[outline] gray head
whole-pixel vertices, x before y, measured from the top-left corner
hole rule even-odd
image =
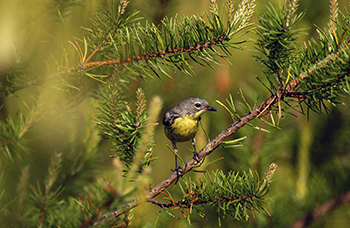
[[[181,110],[181,115],[189,115],[195,118],[197,118],[206,111],[217,111],[215,108],[211,107],[207,101],[201,98],[197,97],[192,97],[181,101],[177,106],[179,107],[176,109]],[[176,107],[175,105],[174,109]]]

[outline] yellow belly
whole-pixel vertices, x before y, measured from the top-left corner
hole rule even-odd
[[[168,138],[173,142],[181,142],[188,141],[194,138],[198,130],[198,119],[196,119],[189,117],[179,117],[178,119],[177,117],[171,127],[169,127],[165,128],[165,133]]]

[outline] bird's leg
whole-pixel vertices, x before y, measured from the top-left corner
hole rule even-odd
[[[177,161],[177,156],[178,156],[177,154],[178,150],[175,143],[173,143],[173,148],[175,156],[175,170],[173,171],[176,171],[177,176],[179,179],[182,175],[182,170],[179,166],[178,168]]]
[[[201,161],[199,159],[200,157],[196,149],[196,145],[195,138],[192,139],[192,143],[194,150],[194,154],[193,159],[199,163]]]

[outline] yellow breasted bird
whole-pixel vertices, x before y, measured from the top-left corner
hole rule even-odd
[[[194,138],[198,130],[199,126],[200,117],[204,112],[209,111],[217,111],[215,108],[211,107],[207,101],[201,98],[196,97],[192,97],[184,100],[175,106],[171,108],[164,114],[163,119],[164,130],[166,135],[171,141],[173,145],[174,153],[178,152],[176,145],[176,143],[181,142],[192,140],[192,144],[194,148],[194,159],[198,161],[199,156],[196,149],[195,144],[195,140]],[[175,153],[175,170],[178,171],[177,162],[177,157]]]

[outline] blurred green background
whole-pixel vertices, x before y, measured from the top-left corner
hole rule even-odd
[[[256,170],[263,176],[272,162],[278,165],[269,194],[273,199],[268,205],[271,216],[257,214],[248,221],[235,221],[228,216],[222,223],[222,227],[288,227],[326,201],[350,190],[350,98],[342,99],[346,106],[330,107],[330,115],[323,116],[310,113],[309,117],[290,110],[295,116],[285,113],[280,122],[281,130],[267,126],[264,122],[252,121],[258,126],[268,129],[270,133],[255,130],[247,125],[229,139],[249,136],[243,143],[243,147],[232,149],[219,148],[204,160],[207,163],[221,157],[225,159],[200,169],[214,170],[218,169],[239,171]],[[86,26],[99,5],[106,5],[108,1],[96,0],[76,1],[64,11],[51,6],[56,1],[38,0],[15,0],[11,1],[0,1],[0,77],[12,69],[13,64],[23,61],[30,61],[31,71],[27,76],[28,80],[48,75],[58,66],[64,65],[65,60],[61,54],[65,52],[71,67],[79,62],[76,53],[68,41],[83,37],[82,26]],[[149,102],[153,96],[160,96],[163,101],[162,114],[169,108],[186,98],[196,96],[206,99],[219,112],[203,114],[202,123],[211,139],[232,123],[229,113],[215,101],[218,100],[224,103],[231,93],[234,98],[239,112],[243,116],[247,111],[238,103],[242,100],[237,93],[240,88],[251,106],[256,99],[259,103],[266,99],[270,94],[254,76],[263,78],[262,67],[252,56],[257,54],[254,50],[254,40],[258,37],[252,32],[239,39],[251,41],[242,45],[243,50],[232,49],[228,60],[218,59],[223,66],[213,65],[214,69],[194,64],[195,75],[191,77],[178,73],[169,78],[165,76],[160,79],[156,77],[144,80],[137,78],[129,83],[128,94],[130,101],[134,100],[136,88],[142,87]],[[43,104],[41,108],[43,117],[33,125],[25,138],[32,151],[21,155],[22,159],[14,165],[1,156],[1,169],[3,177],[0,188],[7,190],[1,201],[2,206],[16,196],[16,192],[11,190],[16,188],[21,170],[26,164],[30,165],[30,182],[34,184],[45,177],[49,160],[55,152],[68,149],[66,143],[75,133],[78,138],[83,134],[78,126],[83,126],[90,120],[90,99],[84,99],[76,105],[65,104],[67,89],[62,83],[58,85],[44,85],[34,86],[17,92],[15,97],[1,99],[0,115],[2,119],[21,113],[28,114],[28,108],[36,102],[40,93]],[[158,25],[161,17],[166,16],[201,14],[208,9],[208,1],[200,0],[185,1],[147,0],[136,0],[129,3],[128,11],[139,10],[142,17]],[[306,12],[298,28],[308,28],[307,33],[299,39],[300,45],[311,36],[317,37],[315,25],[324,28],[329,19],[329,1],[308,0],[300,2],[299,12]],[[152,170],[152,184],[156,184],[171,174],[170,168],[174,167],[174,157],[167,147],[171,143],[164,135],[160,115],[155,134],[155,146],[154,156],[158,157],[157,163]],[[343,205],[313,223],[310,227],[347,227],[350,222],[350,205]],[[218,222],[212,209],[205,208],[206,220],[194,213],[192,217],[192,227],[218,227]],[[161,213],[157,227],[185,227],[189,226],[179,210],[174,212],[180,219],[173,218],[165,213]],[[143,221],[143,227],[153,227],[160,209],[154,205],[148,204],[143,207],[148,212],[147,221]],[[111,167],[110,151],[108,143],[101,143],[101,162],[107,167]],[[258,1],[252,21],[256,23],[270,1]],[[192,157],[188,150],[192,145],[188,142],[177,145],[181,155],[186,161]],[[197,136],[197,148],[202,148],[207,142],[202,130]],[[339,1],[339,8],[342,12],[349,1]],[[101,169],[101,176],[107,176],[111,169]],[[220,7],[226,1],[218,1]],[[191,172],[192,177],[201,175]],[[54,108],[63,106],[64,110]]]

